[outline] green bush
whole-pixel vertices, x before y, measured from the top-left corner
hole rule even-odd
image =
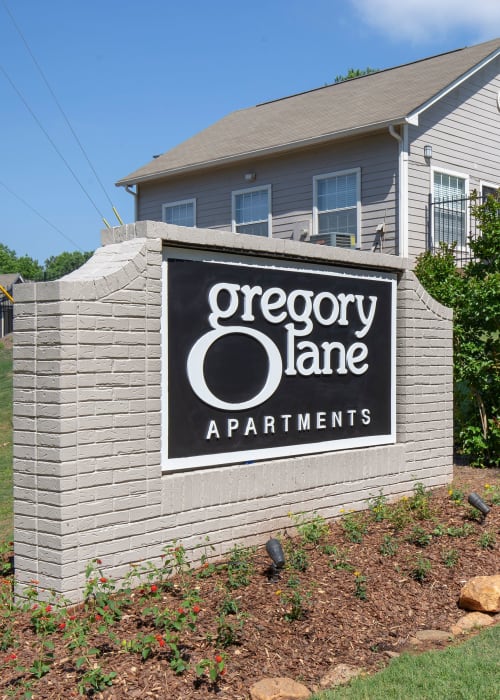
[[[500,466],[500,209],[498,201],[491,195],[484,204],[474,204],[472,209],[481,234],[468,242],[474,259],[461,270],[456,269],[453,246],[443,245],[437,254],[425,253],[418,258],[415,271],[421,283],[432,296],[454,310],[454,408],[455,444],[458,452],[468,456],[472,466]]]

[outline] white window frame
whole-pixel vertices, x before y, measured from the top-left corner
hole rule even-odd
[[[491,182],[480,180],[480,196],[482,199],[483,195],[483,187],[489,188],[491,189],[498,190],[500,186]]]
[[[236,196],[264,190],[267,191],[268,201],[268,214],[267,218],[268,232],[268,238],[272,238],[272,189],[271,184],[241,189],[232,191],[231,196],[231,229],[233,233],[243,233],[237,231],[237,226],[241,225],[236,222]],[[247,224],[254,223],[262,223],[266,220],[264,219],[253,222],[246,222]],[[250,236],[255,234],[246,234]]]
[[[316,238],[319,234],[319,214],[324,211],[318,209],[318,181],[328,179],[345,175],[356,174],[356,237],[353,245],[350,246],[350,249],[361,249],[361,167],[347,169],[314,176],[313,179],[313,227],[312,234],[309,240],[314,244]],[[342,207],[331,211],[343,211]],[[354,207],[348,207],[349,210]]]
[[[467,242],[469,233],[467,229],[468,223],[470,219],[470,201],[469,203],[470,192],[469,175],[465,173],[449,170],[448,169],[436,166],[437,167],[431,167],[430,172],[431,181],[430,188],[433,206],[435,201],[434,188],[434,176],[436,172],[458,178],[464,180],[464,188],[465,210],[464,216],[466,229],[464,233],[465,246],[456,245],[456,250],[460,250],[463,251],[468,249],[468,244]],[[435,239],[434,213],[431,217],[431,237],[433,249],[438,243]]]
[[[193,206],[193,220],[194,222],[192,227],[196,227],[196,201],[195,197],[190,199],[180,200],[166,203],[162,204],[162,221],[166,223],[165,209],[190,204]]]

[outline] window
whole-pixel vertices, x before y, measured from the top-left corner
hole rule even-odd
[[[162,220],[166,223],[176,224],[181,226],[196,227],[196,199],[190,199],[164,204],[163,207],[163,211]]]
[[[468,199],[467,194],[468,182],[466,177],[451,173],[433,171],[433,232],[434,248],[443,243],[450,245],[455,243],[459,249],[466,247],[467,239],[467,213]]]
[[[346,248],[354,248],[359,247],[360,217],[360,182],[361,170],[357,169],[324,175],[316,176],[313,181],[314,197],[313,233],[311,237],[311,242]]]
[[[488,196],[492,196],[498,199],[499,193],[499,187],[489,183],[485,183],[481,182],[481,197],[484,202]]]
[[[232,193],[232,228],[233,232],[242,233],[266,237],[271,236],[271,185],[260,188],[255,188],[236,191]]]

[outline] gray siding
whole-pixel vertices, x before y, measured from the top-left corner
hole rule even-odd
[[[500,58],[497,59],[449,94],[420,116],[419,127],[410,127],[411,149],[409,168],[409,249],[411,258],[425,250],[425,243],[428,232],[428,200],[431,189],[431,169],[435,169],[455,172],[469,177],[469,188],[479,190],[481,181],[487,181],[500,186],[500,112],[496,101],[500,90]],[[433,157],[429,164],[424,161],[423,152],[425,143],[433,147]]]
[[[386,220],[386,230],[383,252],[395,253],[395,183],[397,164],[397,143],[385,131],[377,135],[337,143],[273,158],[261,159],[191,176],[178,177],[140,186],[138,219],[162,221],[162,204],[195,197],[197,202],[197,227],[231,230],[231,191],[261,185],[272,185],[273,237],[292,238],[296,230],[305,226],[312,232],[313,176],[357,167],[361,168],[361,248],[370,251],[374,242],[377,225]],[[257,173],[254,183],[245,183],[244,174],[250,171]]]

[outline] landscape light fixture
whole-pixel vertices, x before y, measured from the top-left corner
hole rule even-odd
[[[270,580],[275,581],[280,578],[279,571],[285,566],[285,556],[280,542],[276,538],[272,538],[267,541],[265,546],[267,553],[272,560],[272,564],[270,568]]]
[[[245,181],[250,182],[251,182],[255,181],[256,177],[256,173],[254,172],[246,172],[244,176]]]
[[[426,160],[430,160],[432,157],[432,146],[430,145],[424,145],[424,157]]]
[[[483,501],[477,493],[473,492],[468,496],[468,503],[481,512],[484,519],[490,511],[490,507]]]

